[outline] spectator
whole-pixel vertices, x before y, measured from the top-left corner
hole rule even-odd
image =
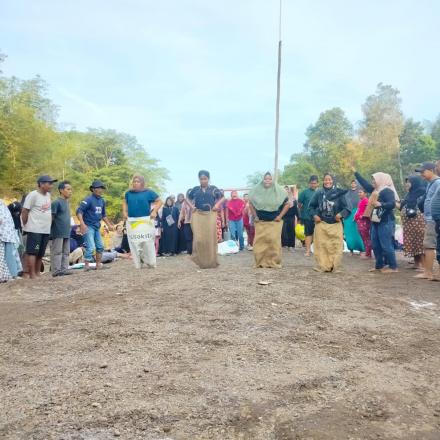
[[[58,186],[60,197],[52,203],[51,209],[52,215],[51,238],[51,271],[53,277],[68,275],[73,274],[69,269],[70,239],[70,221],[71,217],[69,200],[72,194],[72,188],[69,181],[61,181]]]
[[[309,207],[310,202],[314,195],[318,187],[318,176],[312,175],[309,180],[309,188],[301,192],[298,199],[299,214],[301,222],[304,226],[306,254],[309,258],[311,254],[311,246],[313,242],[313,238],[315,226],[315,223],[313,219],[313,215]]]
[[[239,198],[237,191],[231,191],[231,199],[226,202],[227,213],[228,219],[228,223],[230,235],[230,239],[238,242],[240,251],[244,250],[243,222],[243,211],[245,207],[245,202]]]
[[[104,250],[104,245],[100,231],[101,221],[104,221],[110,230],[113,230],[113,225],[107,217],[105,208],[106,204],[102,196],[106,188],[103,182],[99,180],[95,180],[89,188],[92,194],[82,201],[77,211],[77,215],[80,222],[81,233],[83,234],[86,248],[84,257],[85,261],[85,270],[90,271],[90,263],[94,261],[93,255],[95,252],[96,270],[107,268],[102,265],[102,254]]]
[[[51,211],[51,197],[50,192],[53,187],[53,183],[58,181],[47,175],[43,175],[38,178],[37,182],[38,188],[27,195],[23,205],[21,216],[23,226],[23,230],[26,234],[26,240],[24,277],[29,277],[33,279],[39,276],[43,258],[49,241],[52,220]]]
[[[425,196],[418,205],[423,212],[426,223],[424,239],[424,272],[414,276],[415,278],[431,280],[435,280],[433,273],[434,262],[435,258],[435,250],[437,246],[437,240],[436,225],[432,215],[432,202],[437,193],[440,188],[440,179],[436,172],[436,165],[430,162],[426,162],[419,166],[415,171],[421,174],[421,175],[428,183],[426,190]]]

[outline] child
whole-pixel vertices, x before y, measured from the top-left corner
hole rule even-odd
[[[366,259],[372,257],[372,249],[370,235],[371,222],[369,217],[364,217],[365,210],[368,204],[368,198],[366,193],[364,189],[359,189],[358,194],[360,199],[354,219],[356,223],[364,244],[365,252],[361,253],[361,258]]]

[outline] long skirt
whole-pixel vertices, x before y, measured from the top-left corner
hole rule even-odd
[[[170,227],[165,220],[163,225],[163,229],[160,241],[160,254],[176,254],[178,251],[178,241],[179,231],[177,227],[177,223],[173,223]]]
[[[291,247],[291,248],[295,247],[295,218],[293,217],[291,218],[284,218],[283,221],[282,233],[281,238],[283,247]]]
[[[314,253],[316,262],[319,270],[326,272],[338,270],[341,264],[343,252],[343,227],[341,222],[333,224],[329,224],[322,221],[316,224],[314,234]]]
[[[217,249],[218,251],[217,238],[217,213],[212,211],[195,211],[192,216],[191,222],[191,226],[193,234],[193,250],[191,258],[201,269],[212,268],[216,268],[218,265]]]
[[[347,219],[344,219],[344,233],[347,246],[350,251],[357,251],[364,252],[365,250],[364,244],[361,236],[358,230],[358,227],[354,219],[355,214],[358,209],[353,209],[350,215]]]
[[[9,280],[13,278],[6,260],[6,245],[11,243],[0,242],[0,282],[4,282]]]
[[[178,240],[177,251],[178,253],[187,252],[188,250],[188,248],[185,233],[184,229],[184,225],[183,223],[180,229],[178,229]]]
[[[255,260],[256,268],[282,268],[282,258],[281,235],[283,224],[284,223],[272,221],[270,222],[259,221],[255,223],[255,235],[253,249]]]
[[[424,244],[423,246],[426,223],[422,213],[418,212],[417,216],[413,218],[408,218],[406,214],[403,209],[401,218],[403,229],[403,242],[404,252],[405,256],[412,257],[419,256],[424,254]]]

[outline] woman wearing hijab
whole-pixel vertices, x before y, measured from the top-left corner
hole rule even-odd
[[[162,233],[160,241],[160,248],[159,253],[165,256],[172,256],[176,254],[178,250],[178,234],[179,230],[178,228],[179,210],[175,207],[174,200],[168,196],[163,207],[161,217]]]
[[[403,244],[405,256],[414,258],[414,269],[423,270],[424,264],[424,247],[423,243],[426,224],[423,214],[418,207],[418,202],[420,198],[424,197],[426,190],[426,184],[420,175],[414,175],[406,178],[406,188],[408,192],[400,205],[401,215],[403,230]]]
[[[143,176],[139,175],[134,175],[132,181],[132,188],[125,193],[123,204],[123,215],[126,222],[128,240],[132,257],[136,268],[141,268],[144,263],[149,267],[156,267],[156,254],[154,246],[155,233],[153,220],[157,217],[157,212],[163,204],[156,192],[145,188],[145,180]]]
[[[355,176],[357,180],[364,189],[371,194],[364,215],[370,218],[371,222],[371,238],[372,246],[375,258],[375,268],[370,271],[380,271],[383,273],[393,273],[398,272],[394,244],[395,222],[394,210],[396,206],[396,202],[400,200],[394,185],[392,178],[389,174],[381,172],[374,173],[372,176],[372,184],[355,171]],[[389,267],[385,269],[385,261]]]
[[[198,174],[200,185],[195,187],[189,191],[188,197],[190,201],[194,206],[194,210],[192,214],[191,225],[193,233],[193,248],[192,259],[201,269],[210,268],[215,268],[218,266],[217,251],[217,212],[222,204],[224,199],[220,191],[216,186],[210,185],[210,173],[205,170],[201,170]]]
[[[254,218],[255,228],[255,235],[253,249],[256,266],[258,268],[282,268],[282,258],[281,235],[283,225],[281,221],[289,208],[288,200],[284,188],[273,181],[271,173],[267,172],[264,176],[262,182],[253,188],[249,194],[250,206],[251,211]]]
[[[350,187],[345,196],[346,201],[347,205],[347,209],[349,210],[350,214],[343,222],[344,230],[344,234],[347,246],[351,253],[354,251],[365,252],[365,247],[356,222],[354,218],[356,213],[359,202],[358,187],[356,180],[352,180]]]
[[[188,251],[187,242],[185,237],[184,228],[180,228],[180,222],[178,222],[178,238],[177,253],[185,253]],[[182,192],[177,195],[177,199],[174,204],[174,205],[178,210],[180,215],[183,206],[185,201],[185,196]]]
[[[182,231],[185,238],[185,247],[189,255],[193,254],[192,253],[193,237],[191,226],[191,220],[194,207],[188,199],[190,190],[188,191],[186,197],[183,202],[181,208],[179,217],[178,226],[179,230]]]
[[[9,210],[5,203],[0,200],[0,282],[5,282],[18,276],[18,273],[22,271],[22,267],[18,253],[19,238],[15,228],[13,219]]]
[[[287,203],[289,208],[283,218],[283,222],[282,233],[281,237],[282,247],[295,248],[295,222],[298,215],[298,206],[296,198],[294,192],[294,187],[290,187],[286,185],[285,190],[287,193],[288,201]]]
[[[312,212],[315,223],[314,240],[314,254],[317,265],[314,270],[320,272],[339,272],[341,264],[343,252],[343,230],[342,219],[348,217],[349,213],[345,196],[348,191],[336,187],[333,176],[329,174],[325,174],[323,180],[323,187],[316,191],[310,202],[309,206]]]

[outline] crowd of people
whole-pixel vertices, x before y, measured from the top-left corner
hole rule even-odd
[[[238,251],[253,251],[256,267],[279,269],[282,265],[282,248],[293,250],[298,242],[305,249],[305,257],[315,256],[315,272],[341,272],[344,248],[363,259],[374,259],[373,271],[393,273],[398,271],[395,234],[397,216],[403,228],[403,252],[413,261],[417,279],[440,280],[434,273],[435,255],[440,264],[440,161],[436,163],[422,163],[406,181],[406,194],[401,200],[389,174],[378,172],[367,179],[353,169],[353,179],[349,189],[341,188],[329,172],[323,176],[321,186],[317,176],[310,176],[308,188],[298,192],[296,185],[280,186],[268,172],[261,182],[241,197],[237,191],[232,191],[227,199],[224,191],[211,184],[209,171],[199,171],[199,183],[184,194],[166,197],[165,203],[156,192],[147,187],[143,176],[135,174],[122,202],[122,221],[116,224],[107,216],[104,195],[107,186],[100,180],[93,181],[89,188],[90,192],[74,210],[70,203],[72,188],[70,182],[57,180],[47,175],[39,177],[36,189],[27,194],[21,202],[0,203],[0,281],[4,282],[19,277],[36,279],[44,269],[46,252],[49,246],[50,271],[54,277],[70,275],[80,266],[86,271],[106,269],[105,263],[118,258],[132,259],[135,268],[156,267],[158,255],[167,257],[185,253],[201,268],[214,268],[218,266],[218,243],[231,240],[237,243]],[[56,199],[52,199],[55,183],[59,193]]]

